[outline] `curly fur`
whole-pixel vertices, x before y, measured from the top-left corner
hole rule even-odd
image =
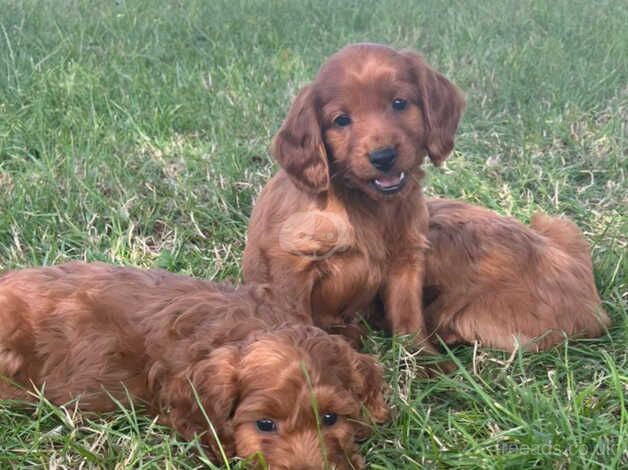
[[[428,201],[430,219],[428,236],[431,248],[427,251],[425,284],[427,305],[425,311],[430,330],[438,334],[448,343],[471,343],[477,341],[486,346],[509,350],[520,347],[532,350],[546,349],[562,341],[568,336],[593,337],[601,335],[612,322],[602,307],[595,285],[589,248],[577,226],[569,220],[538,213],[533,216],[529,228],[512,218],[500,216],[492,211],[454,200],[434,199]]]
[[[82,410],[98,412],[115,409],[113,398],[127,405],[130,396],[187,438],[199,435],[217,459],[221,456],[194,394],[194,388],[228,456],[250,457],[260,451],[273,469],[323,468],[324,454],[329,464],[341,468],[361,467],[362,460],[355,442],[368,434],[370,421],[363,416],[363,407],[374,421],[384,421],[389,413],[382,394],[382,373],[374,358],[354,351],[342,337],[329,335],[309,323],[309,316],[297,313],[283,301],[280,306],[266,286],[251,285],[235,288],[156,270],[143,270],[99,264],[70,263],[61,266],[11,271],[0,278],[0,379],[0,398],[29,399],[29,384],[44,388],[46,396],[57,405],[77,398]],[[319,437],[312,402],[318,403],[318,413],[335,412],[339,420],[332,426],[322,426]],[[277,432],[265,433],[256,428],[256,421],[268,418],[277,422]]]

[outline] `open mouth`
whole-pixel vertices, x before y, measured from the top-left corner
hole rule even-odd
[[[390,194],[395,193],[401,190],[405,184],[406,180],[405,173],[401,171],[398,175],[382,176],[371,181],[371,185],[377,190],[381,192],[386,194]]]

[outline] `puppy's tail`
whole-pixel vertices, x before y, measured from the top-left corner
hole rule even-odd
[[[573,272],[577,273],[579,289],[578,294],[582,296],[580,307],[589,305],[596,315],[596,320],[592,323],[588,317],[583,317],[581,325],[574,331],[582,331],[587,336],[595,337],[602,334],[604,330],[612,325],[611,319],[601,306],[601,301],[595,285],[590,248],[583,235],[575,223],[566,218],[558,217],[551,217],[542,213],[535,213],[531,219],[530,226],[533,230],[550,240],[554,247],[573,259],[577,261],[578,269]]]
[[[536,232],[550,239],[556,247],[573,257],[582,260],[588,260],[587,264],[591,264],[590,251],[590,247],[584,238],[582,233],[575,223],[566,218],[549,216],[543,213],[537,212],[531,217],[530,227]]]

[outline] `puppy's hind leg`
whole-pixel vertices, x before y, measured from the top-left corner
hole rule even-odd
[[[527,351],[537,351],[546,349],[562,341],[566,334],[558,328],[550,313],[543,311],[539,305],[530,305],[525,295],[519,299],[512,293],[491,292],[487,294],[464,299],[464,296],[451,296],[447,299],[440,299],[428,307],[428,313],[439,319],[440,323],[434,323],[435,332],[448,344],[462,343],[469,344],[476,342],[485,347],[498,349],[510,352],[520,348]],[[440,310],[437,314],[436,309]]]

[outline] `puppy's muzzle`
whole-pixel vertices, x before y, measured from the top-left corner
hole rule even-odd
[[[369,153],[369,159],[372,165],[377,169],[383,172],[388,172],[394,165],[395,160],[397,156],[396,150],[392,147],[387,147],[385,148],[376,150]]]

